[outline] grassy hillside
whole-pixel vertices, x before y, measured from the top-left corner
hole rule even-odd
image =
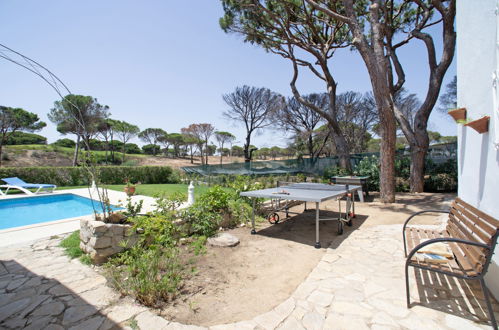
[[[56,152],[68,156],[73,156],[74,152],[74,148],[70,148],[51,145],[11,145],[3,147],[6,152],[10,152],[16,154],[20,154],[28,150],[34,150],[48,152]],[[92,153],[101,156],[105,156],[106,152],[104,151],[92,151]],[[137,154],[126,154],[134,157],[146,157],[149,155]],[[115,156],[122,156],[122,152],[115,152]]]
[[[50,145],[10,145],[4,147],[3,162],[3,166],[9,167],[25,167],[48,166],[71,166],[74,152],[74,148],[62,147]],[[176,168],[201,164],[201,159],[196,156],[193,163],[191,165],[190,158],[172,158],[161,155],[156,156],[140,154],[126,154],[125,163],[122,165],[136,165],[169,166]],[[106,151],[92,151],[92,154],[101,164],[104,163]],[[245,160],[241,157],[223,157],[223,163],[242,162]],[[209,164],[220,164],[220,156],[209,156]],[[121,160],[122,154],[119,152],[115,152],[115,158]],[[83,152],[80,152],[80,159]],[[108,160],[110,156],[108,152]]]

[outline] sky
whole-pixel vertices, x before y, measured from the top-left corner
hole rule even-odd
[[[51,70],[68,86],[72,93],[95,96],[100,103],[109,106],[112,118],[128,121],[142,128],[162,128],[171,134],[193,123],[212,123],[218,130],[229,131],[236,135],[236,144],[243,144],[245,132],[242,127],[223,118],[222,114],[227,108],[221,95],[232,92],[238,86],[246,85],[267,88],[286,96],[291,96],[289,84],[293,70],[289,61],[255,46],[244,43],[241,36],[223,33],[217,22],[224,12],[219,1],[196,0],[192,1],[152,0],[148,1],[108,0],[65,1],[61,0],[17,0],[0,2],[0,43],[5,45],[35,60]],[[0,105],[19,107],[35,113],[49,125],[40,132],[52,142],[62,137],[46,116],[59,96],[44,82],[26,70],[0,58]],[[357,53],[349,50],[343,50],[336,54],[331,63],[332,71],[337,80],[339,93],[351,90],[364,93],[371,90],[369,78],[363,62]],[[399,52],[408,77],[405,88],[421,97],[425,96],[428,77],[426,54],[422,44],[416,41]],[[274,126],[254,138],[252,143],[259,147],[285,146],[289,139],[278,126]],[[456,127],[447,115],[433,111],[428,129],[438,131],[444,135],[456,135]],[[323,82],[303,71],[297,85],[302,94],[326,91]],[[444,84],[451,80],[456,71],[455,60],[447,73]],[[137,139],[131,142],[142,143]]]

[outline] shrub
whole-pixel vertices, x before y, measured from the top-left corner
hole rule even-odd
[[[228,209],[228,205],[231,194],[223,189],[223,188],[219,186],[215,186],[210,188],[207,192],[200,196],[196,202],[203,205],[206,210],[210,212],[217,212],[219,213],[223,211]]]
[[[2,167],[0,170],[0,177],[18,177],[27,182],[39,182],[55,184],[59,186],[76,186],[89,184],[88,179],[88,169],[81,167]],[[177,183],[181,181],[178,172],[167,166],[139,166],[135,167],[115,166],[106,166],[104,167],[98,167],[98,173],[101,184],[124,184],[124,178],[128,178],[133,182],[140,182],[144,184]]]
[[[346,170],[346,169],[338,167],[339,166],[335,166],[333,167],[327,168],[324,170],[323,177],[326,182],[330,182],[331,181],[331,177],[336,176],[343,176],[352,174],[350,173]]]
[[[145,305],[157,307],[174,297],[183,278],[184,266],[181,262],[179,256],[178,242],[180,235],[177,225],[173,224],[171,217],[157,215],[141,216],[132,219],[133,229],[142,232],[136,245],[108,261],[105,266],[105,272],[112,286],[123,294],[132,296]]]
[[[425,181],[425,191],[438,192],[453,192],[457,191],[457,180],[451,174],[443,173],[438,173],[440,174],[430,175]]]
[[[164,193],[156,197],[156,204],[157,212],[161,214],[169,214],[177,210],[181,204],[187,201],[187,194],[179,192],[175,192],[168,196]]]
[[[125,144],[125,152],[128,154],[142,154],[142,151],[137,144],[133,143],[129,143]]]
[[[409,179],[401,177],[396,177],[395,180],[395,188],[397,192],[406,192],[410,190],[410,183]]]
[[[70,148],[74,148],[76,145],[75,141],[72,140],[67,138],[63,138],[58,140],[53,143],[52,144],[52,145],[62,147]]]
[[[161,149],[160,146],[151,144],[147,144],[147,145],[142,146],[142,151],[143,149],[144,154],[152,155],[157,154],[159,153]]]
[[[246,223],[251,220],[252,214],[252,207],[244,201],[239,199],[240,200],[230,200],[228,204],[228,211],[230,215],[230,221],[229,226],[235,226],[241,224]]]
[[[144,249],[137,247],[133,247],[132,249],[125,252],[126,260],[121,266],[119,263],[107,263],[105,272],[109,281],[112,286],[125,295],[130,295],[146,306],[160,307],[162,303],[170,300],[175,297],[177,291],[183,276],[183,267],[179,260],[178,249],[174,247],[167,247],[159,249]]]
[[[379,170],[380,166],[378,157],[374,156],[369,157],[365,157],[361,160],[357,166],[354,171],[355,174],[361,176],[369,176],[368,184],[369,186],[369,190],[374,191],[379,191]]]
[[[196,201],[192,206],[182,211],[181,217],[186,223],[188,227],[187,229],[191,234],[200,235],[208,237],[213,236],[216,232],[223,218],[219,213],[210,212],[204,205]]]
[[[8,145],[35,145],[33,144],[43,145],[47,144],[47,138],[43,136],[37,134],[22,132],[17,131],[17,132],[12,133],[9,138],[6,142],[5,144]]]

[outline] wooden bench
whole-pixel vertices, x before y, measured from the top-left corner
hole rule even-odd
[[[488,269],[499,235],[499,221],[481,211],[457,197],[449,211],[433,210],[418,212],[409,217],[404,223],[403,230],[404,251],[407,258],[405,266],[407,305],[410,309],[410,298],[408,270],[410,266],[464,279],[479,280],[483,291],[492,325],[497,330],[497,325],[494,315],[484,277]],[[444,263],[437,263],[423,259],[416,259],[415,254],[422,248],[436,242],[444,242],[448,244],[454,258]],[[415,226],[406,226],[415,216],[429,212],[449,213],[448,220],[445,229],[438,231]]]

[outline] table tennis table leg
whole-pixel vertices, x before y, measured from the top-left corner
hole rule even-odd
[[[252,220],[251,218],[252,223],[252,227],[251,234],[256,234],[255,223],[255,210],[256,198],[253,198],[252,201]]]
[[[319,249],[321,246],[319,236],[319,214],[320,210],[319,208],[319,204],[320,203],[316,202],[316,239],[315,248]]]

